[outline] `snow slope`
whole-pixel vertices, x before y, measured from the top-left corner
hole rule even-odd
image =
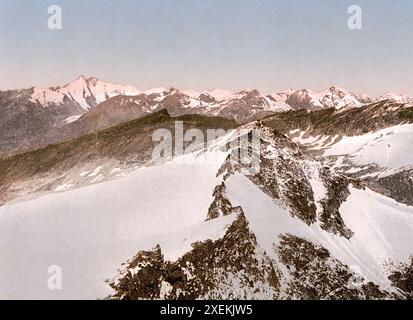
[[[294,130],[289,133],[293,141],[313,151],[321,151],[323,157],[335,157],[336,164],[339,165],[345,159],[358,166],[362,166],[374,164],[384,168],[399,169],[404,167],[413,165],[413,158],[410,153],[413,147],[413,124],[403,124],[356,136],[333,137],[327,136],[313,136],[304,131]]]
[[[185,165],[170,163],[159,166],[140,169],[122,178],[69,191],[49,194],[29,201],[8,204],[0,207],[0,299],[23,298],[70,299],[75,298],[88,299],[103,298],[112,291],[103,281],[114,276],[122,262],[134,255],[139,249],[149,249],[160,243],[168,259],[173,259],[189,250],[192,242],[223,236],[226,226],[232,222],[233,217],[227,217],[206,223],[204,222],[212,196],[213,187],[217,184],[216,172],[226,155],[217,151],[208,153],[192,164],[185,161]],[[50,265],[58,265],[62,267],[63,283],[63,290],[49,290],[47,286],[48,275],[47,270]]]
[[[78,120],[82,115],[81,113],[80,115],[76,115],[70,116],[64,119],[63,121],[65,124],[69,124],[74,122]]]
[[[337,143],[332,145],[324,154],[325,156],[340,155],[351,155],[351,160],[355,163],[362,165],[374,163],[382,167],[399,168],[413,164],[413,158],[410,153],[413,147],[413,123],[391,127],[359,136],[345,137]]]
[[[209,90],[208,90],[205,92],[214,98],[218,101],[224,101],[237,98],[238,97],[240,97],[238,95],[230,90],[226,89],[217,88]]]
[[[306,225],[302,220],[292,217],[287,210],[279,206],[267,195],[243,175],[238,174],[227,179],[227,195],[233,205],[242,207],[252,230],[256,236],[260,246],[275,259],[277,259],[273,247],[279,243],[278,235],[287,234],[296,235],[326,248],[337,259],[356,270],[361,270],[362,275],[367,279],[381,285],[387,289],[391,289],[386,273],[386,265],[389,261],[398,262],[406,261],[409,256],[413,251],[413,247],[409,244],[413,243],[413,208],[400,204],[395,201],[368,190],[359,190],[351,187],[351,195],[342,205],[340,212],[346,225],[354,232],[354,236],[348,240],[321,229],[319,224]]]

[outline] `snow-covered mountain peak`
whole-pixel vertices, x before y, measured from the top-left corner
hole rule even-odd
[[[47,107],[59,105],[66,103],[72,103],[76,104],[86,111],[92,108],[96,105],[116,95],[136,95],[142,92],[135,87],[130,85],[124,85],[114,84],[102,81],[94,77],[86,77],[82,75],[75,80],[61,87],[39,88],[35,87],[31,96],[31,101],[39,103],[44,107]]]
[[[236,97],[236,95],[233,91],[226,89],[220,88],[216,88],[214,89],[208,90],[204,93],[206,93],[214,98],[218,101],[230,100]]]
[[[145,94],[147,95],[156,94],[160,94],[168,90],[167,88],[160,86],[158,87],[151,88],[143,91],[141,92]]]
[[[290,88],[285,90],[271,94],[270,96],[275,99],[275,101],[281,102],[285,102],[291,94],[295,92],[296,90]]]
[[[166,108],[174,114],[188,113],[188,109],[192,109],[191,113],[207,114],[233,118],[240,122],[244,122],[259,119],[272,113],[292,109],[305,109],[310,111],[319,109],[332,108],[344,110],[350,108],[356,108],[379,101],[388,100],[393,102],[404,103],[413,102],[411,98],[398,94],[388,93],[376,99],[368,96],[355,94],[335,84],[321,91],[313,91],[307,88],[298,90],[290,89],[267,95],[254,88],[249,88],[237,91],[220,88],[201,91],[190,89],[183,90],[171,87],[158,87],[142,90],[130,85],[122,85],[105,82],[93,76],[89,77],[83,75],[63,86],[44,88],[33,88],[30,98],[31,102],[37,103],[44,107],[57,107],[70,116],[86,113],[97,105],[111,98],[119,95],[126,96],[135,96],[140,95],[141,106],[146,103],[151,104],[147,109],[151,111]]]
[[[316,92],[314,92],[308,89],[302,89],[292,93],[287,97],[286,102],[294,109],[305,109],[312,110],[326,108],[333,108],[338,109],[359,107],[367,103],[373,102],[372,100],[365,96],[361,97],[335,85],[333,85],[326,89]]]
[[[97,86],[101,83],[105,83],[94,77],[86,77],[83,75],[81,75],[78,77],[73,81],[66,84],[62,87],[55,87],[55,89],[72,88],[78,88],[93,87]]]
[[[333,92],[344,92],[349,93],[348,90],[345,89],[337,85],[331,85],[327,90],[326,88],[326,92],[328,89],[328,91]]]
[[[386,100],[387,100],[398,103],[409,103],[413,102],[413,98],[402,94],[401,93],[387,92],[386,93],[382,95],[377,98],[377,101]]]
[[[184,89],[182,90],[181,91],[181,92],[189,96],[194,98],[198,98],[202,93],[203,95],[203,92],[197,90],[191,89]]]
[[[258,89],[253,89],[247,88],[249,89],[245,89],[238,92],[238,95],[242,97],[243,96],[258,97],[262,95]]]

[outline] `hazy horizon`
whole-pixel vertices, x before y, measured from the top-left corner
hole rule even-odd
[[[235,91],[252,87],[268,94],[290,88],[297,89],[308,88],[316,92],[334,85],[359,94],[364,93],[375,96],[389,91],[413,96],[413,51],[412,34],[413,2],[401,0],[396,3],[381,0],[345,1],[318,0],[309,2],[294,0],[288,2],[269,0],[254,1],[234,0],[220,1],[180,0],[104,1],[100,0],[70,1],[64,0],[54,1],[40,0],[35,2],[2,0],[0,4],[0,90],[36,87],[61,86],[76,79],[79,75],[92,76],[107,82],[133,85],[140,89],[162,86],[183,89],[205,90],[215,88],[225,88]],[[363,11],[363,30],[350,30],[347,26],[347,8],[353,4],[359,5]],[[63,30],[47,29],[48,6],[53,4],[61,5],[63,17]]]

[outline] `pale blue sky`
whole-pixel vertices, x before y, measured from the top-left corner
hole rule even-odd
[[[311,88],[317,90],[335,84],[357,92],[364,92],[374,95],[387,91],[395,91],[413,95],[413,0],[362,0],[358,1],[334,0],[160,0],[0,0],[0,89],[64,84],[83,74],[87,76],[93,75],[106,81],[132,84],[142,89],[160,85],[199,89],[222,87],[233,89],[258,88],[268,93],[288,88]],[[359,4],[363,10],[363,30],[353,32],[347,28],[347,7],[352,4]],[[52,4],[59,4],[63,11],[63,31],[52,31],[47,28],[47,7]]]

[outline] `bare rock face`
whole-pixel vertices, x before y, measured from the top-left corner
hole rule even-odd
[[[357,181],[353,181],[330,170],[311,158],[303,154],[297,145],[293,143],[285,136],[276,131],[257,124],[256,126],[252,126],[251,130],[257,130],[260,136],[259,171],[254,174],[246,174],[247,177],[263,191],[283,207],[287,207],[292,215],[300,219],[309,225],[319,223],[322,229],[347,238],[351,238],[352,232],[345,225],[340,215],[339,208],[349,194],[348,187],[350,183],[359,185]],[[248,166],[232,162],[229,155],[217,174],[224,176],[224,180],[234,174],[239,173],[244,169],[248,169]],[[315,179],[325,187],[325,193],[319,201],[315,201],[315,192],[312,183]]]
[[[216,99],[208,94],[206,94],[202,93],[199,97],[200,101],[208,103],[212,103],[217,102]]]
[[[265,116],[273,113],[267,110],[269,106],[269,102],[256,90],[252,90],[250,91],[243,91],[239,93],[240,97],[233,99],[222,104],[221,111],[217,114],[220,116],[234,118],[234,119],[245,123],[255,118],[265,117]]]
[[[349,239],[352,235],[352,231],[346,227],[340,213],[339,209],[341,205],[347,198],[350,194],[348,187],[350,183],[349,179],[343,176],[334,175],[328,167],[324,167],[320,173],[327,191],[327,195],[321,202],[323,210],[320,216],[320,219],[323,229],[345,237]]]
[[[365,179],[368,184],[374,187],[379,190],[384,194],[389,196],[397,201],[408,205],[413,206],[413,167],[408,167],[402,169],[397,172],[381,177],[380,175],[377,177],[370,177]]]
[[[144,116],[153,113],[152,104],[151,105],[152,100],[148,99],[146,95],[139,95],[135,97],[123,96],[116,96],[107,100],[96,106],[81,117],[77,121],[65,125],[61,127],[50,130],[47,134],[45,138],[47,141],[55,143],[68,140],[115,126]]]
[[[245,216],[240,212],[237,218],[229,228],[223,238],[215,241],[209,240],[192,244],[194,248],[175,262],[164,261],[160,248],[156,247],[153,251],[141,251],[126,266],[126,270],[116,281],[110,284],[116,292],[109,298],[130,300],[134,299],[250,299],[258,298],[275,299],[278,294],[278,280],[276,271],[267,257],[257,249],[256,237],[250,232]]]
[[[413,299],[413,257],[411,257],[410,261],[401,264],[394,268],[393,272],[389,276],[389,280],[391,280],[394,285],[401,290],[405,298],[411,300]]]
[[[271,128],[275,128],[282,133],[286,134],[292,130],[299,129],[303,131],[307,131],[314,136],[321,135],[338,136],[353,136],[358,135],[403,123],[413,123],[413,106],[403,103],[397,103],[386,101],[379,102],[363,106],[359,108],[355,108],[340,110],[336,110],[332,108],[317,110],[310,112],[306,110],[292,110],[285,112],[276,114],[271,117],[262,120],[263,124]]]
[[[236,208],[233,208],[225,193],[226,187],[224,182],[220,183],[222,184],[216,186],[214,190],[213,195],[214,199],[210,206],[208,210],[208,215],[207,220],[209,220],[217,218],[221,216],[225,216],[234,213],[235,209]]]
[[[37,144],[42,143],[42,137],[58,123],[58,120],[73,111],[68,105],[63,105],[55,109],[47,109],[36,103],[29,101],[31,89],[19,91],[19,90],[0,92],[0,134],[2,138],[0,142],[0,158],[5,157],[14,153],[19,150],[23,150]]]
[[[127,264],[128,271],[124,273],[122,278],[115,284],[111,284],[117,291],[114,297],[127,300],[148,299],[157,299],[160,295],[160,279],[163,273],[164,261],[160,247],[158,246],[151,251],[141,251]]]
[[[330,254],[328,250],[309,241],[289,234],[280,235],[280,243],[273,246],[277,259],[272,258],[260,249],[255,237],[249,229],[245,216],[241,211],[222,239],[214,241],[209,240],[192,244],[194,248],[175,262],[165,261],[159,246],[150,251],[142,251],[124,265],[116,280],[110,283],[115,293],[108,298],[125,300],[144,299],[304,299],[310,300],[319,299],[327,300],[336,299],[392,299],[401,298],[401,294],[391,293],[379,288],[379,286],[362,278]],[[405,293],[410,289],[411,267],[406,267],[400,271],[393,273],[390,277]],[[280,268],[287,270],[280,273]]]
[[[358,279],[353,283],[356,277],[348,267],[330,255],[329,251],[306,240],[289,234],[280,236],[282,240],[279,245],[275,250],[283,263],[291,273],[292,279],[288,285],[287,291],[288,295],[302,299],[312,300],[329,299],[348,299],[352,300],[357,299],[381,299],[393,296],[387,292],[380,290],[378,286],[371,282],[364,282],[363,279]]]
[[[294,110],[304,109],[307,110],[316,110],[322,108],[322,106],[317,100],[313,98],[308,90],[304,89],[295,92],[290,95],[286,101]]]

